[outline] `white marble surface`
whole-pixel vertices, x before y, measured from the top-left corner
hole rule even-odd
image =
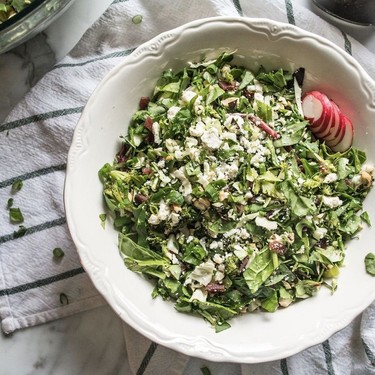
[[[120,319],[108,306],[99,308],[39,326],[20,331],[8,337],[0,334],[0,375],[47,374],[81,374],[131,374],[127,364],[125,347]],[[14,50],[0,56],[0,123],[14,106],[37,81],[76,44],[85,31],[104,11],[112,0],[77,0],[66,12],[45,31]],[[341,26],[344,31],[355,37],[375,53],[375,28],[353,28]],[[320,14],[309,0],[298,0],[302,4]],[[230,371],[238,374],[239,368],[235,365]]]

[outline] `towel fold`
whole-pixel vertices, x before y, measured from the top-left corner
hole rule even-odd
[[[327,38],[355,57],[370,75],[375,79],[375,56],[358,42],[304,8],[295,0],[214,0],[198,1],[174,0],[115,0],[103,15],[85,34],[76,47],[43,78],[34,87],[16,107],[0,127],[0,180],[0,199],[4,207],[9,198],[13,198],[13,206],[22,209],[24,223],[10,224],[8,209],[1,210],[2,220],[0,236],[0,315],[2,330],[7,333],[89,309],[105,303],[92,284],[81,265],[66,224],[63,202],[63,188],[67,154],[75,125],[90,95],[101,79],[139,45],[160,33],[195,19],[212,16],[263,17],[293,24]],[[375,374],[375,304],[373,304],[348,326],[325,342],[284,360],[254,365],[219,364],[188,357],[151,342],[125,324],[124,329],[129,361],[133,372],[139,374],[196,374],[206,365],[213,374],[341,374]],[[22,180],[23,185],[20,191],[12,194],[12,184]],[[52,251],[61,247],[64,257],[56,257]],[[142,22],[137,24],[131,21],[135,15],[142,15]]]

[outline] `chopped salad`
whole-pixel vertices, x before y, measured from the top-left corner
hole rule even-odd
[[[213,325],[218,332],[230,326],[228,321],[236,315],[258,310],[273,312],[294,302],[311,297],[324,285],[335,291],[337,277],[344,260],[346,242],[358,233],[365,223],[370,224],[369,215],[362,210],[362,203],[372,185],[373,166],[366,164],[366,153],[353,147],[343,153],[332,151],[312,134],[302,112],[301,97],[304,69],[291,73],[281,69],[268,72],[261,68],[255,72],[232,63],[233,53],[223,53],[215,60],[191,64],[179,72],[165,71],[158,81],[151,97],[141,97],[139,110],[133,115],[127,136],[122,137],[122,146],[113,163],[106,163],[99,172],[106,204],[112,213],[115,228],[119,231],[119,250],[127,267],[154,280],[153,296],[173,301],[177,311],[198,314]]]
[[[26,7],[31,4],[32,0],[0,0],[0,24],[6,21],[11,18],[15,15],[20,12]]]

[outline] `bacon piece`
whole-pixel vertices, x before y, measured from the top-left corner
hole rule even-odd
[[[153,173],[152,169],[150,168],[145,167],[143,168],[142,169],[142,173],[145,175],[149,175]]]
[[[258,126],[264,131],[270,135],[275,139],[277,139],[281,136],[273,129],[260,118],[259,117],[252,114],[251,114],[247,117]]]
[[[149,131],[148,134],[147,141],[148,143],[152,143],[154,142],[153,127],[153,122],[152,118],[148,116],[145,120],[144,124],[145,128]]]
[[[148,97],[141,97],[139,103],[139,108],[142,110],[148,109],[147,108],[150,101],[150,98]]]
[[[235,113],[232,114],[237,115],[243,117],[244,119],[248,119],[254,123],[255,125],[259,127],[264,131],[270,135],[275,139],[277,139],[280,137],[279,133],[278,133],[267,124],[260,118],[257,116],[253,114]]]
[[[269,249],[273,252],[274,252],[279,255],[284,255],[287,251],[288,250],[286,246],[282,243],[279,241],[275,240],[269,243]]]
[[[230,91],[235,89],[236,88],[236,84],[235,83],[231,83],[223,81],[219,81],[218,83],[219,87],[223,89],[225,91]]]
[[[151,132],[152,132],[152,128],[153,122],[152,118],[148,116],[145,120],[144,125],[146,128],[147,129]]]
[[[142,194],[136,194],[134,197],[135,202],[139,204],[143,203],[143,202],[147,201],[148,197]]]
[[[220,293],[225,292],[225,288],[224,285],[220,284],[208,284],[205,288],[208,293]]]

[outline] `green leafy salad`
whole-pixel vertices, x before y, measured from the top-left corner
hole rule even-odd
[[[104,165],[98,173],[104,187],[104,199],[114,219],[114,226],[119,232],[119,248],[125,264],[130,270],[143,274],[154,281],[153,296],[173,301],[178,312],[199,314],[219,331],[230,327],[228,321],[236,315],[258,310],[272,312],[293,302],[313,296],[324,284],[334,292],[337,277],[345,256],[345,243],[356,235],[365,224],[370,225],[369,215],[362,210],[362,203],[372,185],[372,166],[365,163],[366,153],[352,147],[344,153],[334,153],[312,135],[302,113],[300,96],[304,70],[299,68],[294,74],[281,69],[268,72],[261,68],[256,72],[231,64],[234,54],[225,52],[215,60],[192,64],[179,72],[165,71],[158,81],[151,97],[141,97],[139,110],[133,115],[127,136],[122,137],[122,146],[113,163]]]
[[[26,7],[30,5],[33,0],[0,0],[0,24],[6,21],[15,15],[20,12]]]

